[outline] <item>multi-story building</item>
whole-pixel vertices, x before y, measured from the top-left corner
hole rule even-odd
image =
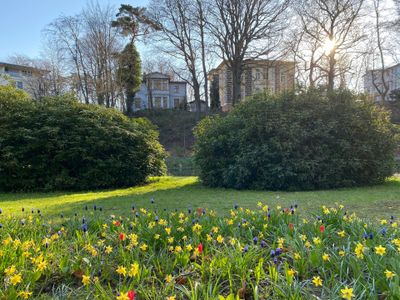
[[[12,79],[15,83],[16,87],[24,90],[33,96],[37,90],[41,88],[40,85],[41,80],[39,80],[43,75],[49,71],[36,68],[8,63],[0,62],[0,74],[5,75]],[[4,85],[10,83],[4,77],[0,77],[0,84]]]
[[[395,90],[400,89],[400,63],[393,66],[387,68],[383,70],[381,69],[372,70],[368,70],[364,76],[364,91],[370,95],[376,102],[382,101],[382,92],[384,91],[382,77],[382,73],[383,75],[384,81],[388,87],[388,91],[385,97],[385,101],[391,101],[390,93]]]
[[[241,83],[241,100],[248,96],[258,93],[268,91],[274,93],[294,88],[295,79],[295,63],[290,61],[270,60],[251,60],[249,59],[244,61],[244,68]],[[209,80],[211,81],[215,80],[218,86],[221,106],[223,111],[229,111],[232,107],[232,94],[233,86],[232,73],[225,60],[217,67],[209,72]]]
[[[180,81],[172,81],[168,75],[156,72],[144,75],[143,81],[138,92],[135,95],[133,106],[133,111],[152,108],[159,109],[167,109],[174,108],[185,109],[187,105],[187,86],[186,82]]]

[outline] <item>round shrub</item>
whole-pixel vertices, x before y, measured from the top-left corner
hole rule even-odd
[[[158,140],[158,134],[151,123],[144,119],[130,119],[116,110],[93,105],[88,105],[80,103],[71,96],[48,98],[38,102],[28,100],[23,97],[15,98],[6,93],[0,94],[0,190],[81,190],[105,188],[125,187],[143,183],[149,175],[159,175],[164,173],[165,169],[164,157],[165,153]]]
[[[200,178],[206,186],[246,189],[305,190],[374,184],[382,183],[393,171],[395,145],[393,127],[386,112],[372,103],[346,91],[337,91],[329,95],[321,91],[309,91],[295,92],[278,95],[259,94],[239,104],[226,116],[209,117],[201,121],[195,130],[197,140],[195,146],[195,158],[200,170]]]

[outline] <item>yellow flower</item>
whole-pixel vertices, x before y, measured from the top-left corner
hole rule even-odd
[[[18,293],[18,297],[22,298],[23,299],[28,299],[32,294],[32,292],[26,291],[21,291]]]
[[[190,245],[186,245],[186,247],[185,247],[187,251],[192,251],[193,249],[192,245],[188,244]]]
[[[345,251],[341,250],[339,252],[339,256],[343,257],[345,255]]]
[[[107,229],[108,227],[108,225],[106,224],[104,224],[102,225],[103,229]]]
[[[166,227],[165,230],[168,235],[172,234],[171,233],[171,228],[170,227]]]
[[[167,240],[169,244],[172,244],[174,241],[174,237],[168,237],[168,239]]]
[[[223,243],[224,239],[221,235],[218,235],[217,239],[216,239],[218,243]]]
[[[166,283],[170,283],[171,282],[173,278],[171,274],[167,275],[166,275],[165,279]]]
[[[214,226],[212,228],[212,232],[214,233],[218,233],[219,229],[218,227]]]
[[[284,238],[278,238],[278,248],[283,248],[283,245],[285,241]]]
[[[176,246],[175,248],[175,252],[178,253],[182,252],[182,247],[180,246]]]
[[[130,268],[129,273],[128,272],[129,277],[135,277],[139,272],[139,266],[138,262],[133,262],[135,263],[131,264]]]
[[[358,243],[355,249],[355,253],[357,257],[357,258],[362,259],[363,259],[364,255],[363,255],[365,251],[365,247],[362,245],[364,244]]]
[[[387,270],[384,271],[384,272],[386,276],[387,279],[392,279],[396,274],[394,272]]]
[[[347,286],[343,289],[341,289],[342,298],[347,300],[351,300],[352,297],[354,297],[353,290],[352,288],[348,288]]]
[[[312,280],[312,282],[316,287],[321,286],[322,286],[323,282],[323,280],[318,276],[314,276]]]
[[[315,237],[314,236],[313,241],[315,245],[319,245],[321,242],[320,238],[319,237]]]
[[[12,285],[15,285],[21,282],[22,282],[22,277],[20,273],[19,273],[17,274],[16,274],[12,276],[11,276],[10,280]]]
[[[257,204],[258,207],[262,207],[263,206],[262,202],[259,201]]]
[[[37,270],[42,271],[46,269],[47,267],[47,262],[45,260],[41,259],[37,264]]]
[[[398,227],[398,223],[397,222],[393,222],[391,225],[392,228],[397,228]]]
[[[305,247],[310,248],[311,247],[311,243],[308,241],[305,243]]]
[[[288,275],[290,276],[294,276],[296,272],[294,269],[289,269],[287,272]]]
[[[307,239],[306,235],[302,235],[304,234],[300,235],[300,237],[303,242],[307,240]]]
[[[201,230],[202,230],[202,226],[200,224],[196,223],[194,226],[193,224],[192,231],[198,234],[200,234]]]
[[[304,218],[303,218],[302,222],[303,220],[303,224],[308,224],[308,220]]]
[[[341,231],[339,231],[338,234],[339,237],[345,237],[345,231],[343,230]]]
[[[299,253],[295,253],[294,255],[294,259],[296,260],[300,260],[301,258],[300,254]]]
[[[154,238],[157,240],[160,238],[160,234],[155,234]]]
[[[207,241],[212,241],[212,238],[210,234],[208,234],[206,235]]]
[[[90,283],[90,276],[84,275],[82,277],[82,282],[84,286],[89,285]]]
[[[124,276],[125,277],[127,272],[126,268],[123,266],[118,266],[118,269],[117,267],[116,272],[120,275]]]
[[[236,242],[235,238],[231,238],[230,241],[230,245],[234,246],[236,243]]]
[[[233,220],[232,219],[228,219],[227,222],[228,225],[233,225]]]
[[[387,220],[383,219],[380,220],[381,225],[386,225],[387,224]]]
[[[165,299],[167,300],[176,300],[176,296],[174,295],[172,296],[170,296]]]
[[[14,274],[15,274],[16,270],[16,267],[13,265],[9,266],[11,267],[6,268],[4,272],[7,275],[5,276],[10,276]]]
[[[383,256],[385,254],[386,250],[386,248],[380,245],[377,247],[375,247],[375,250],[377,254]]]
[[[130,300],[128,296],[128,293],[123,293],[121,292],[119,296],[116,297],[117,300]]]
[[[107,254],[110,254],[113,250],[112,246],[107,246],[105,250],[106,255]]]
[[[323,261],[329,261],[330,260],[330,256],[326,253],[324,253],[322,257]]]
[[[143,243],[140,247],[140,248],[142,251],[146,251],[148,248],[147,244]]]

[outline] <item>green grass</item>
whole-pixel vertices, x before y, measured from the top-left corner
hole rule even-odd
[[[163,177],[151,179],[149,185],[137,187],[104,191],[67,193],[63,192],[51,193],[0,193],[0,206],[5,214],[18,214],[23,206],[27,211],[32,208],[41,209],[43,213],[50,216],[62,213],[66,214],[80,213],[85,205],[91,206],[95,204],[111,214],[120,215],[128,214],[131,206],[151,208],[150,198],[154,198],[156,202],[153,207],[160,210],[164,208],[171,210],[176,208],[181,209],[203,207],[225,214],[236,203],[247,208],[255,208],[258,201],[262,200],[272,206],[278,205],[287,206],[297,202],[303,212],[316,212],[321,205],[331,205],[335,202],[339,202],[362,217],[368,217],[373,219],[393,215],[400,215],[400,177],[391,177],[385,184],[377,186],[318,191],[299,192],[240,191],[228,189],[213,189],[202,186],[198,181],[197,177]]]

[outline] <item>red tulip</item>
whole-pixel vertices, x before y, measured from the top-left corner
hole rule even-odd
[[[124,233],[120,233],[119,235],[119,239],[120,241],[124,241],[125,239],[125,234]]]
[[[131,290],[127,292],[127,294],[130,300],[134,300],[136,295],[135,291]]]
[[[202,208],[197,208],[197,215],[200,216],[201,216],[203,211]]]
[[[321,233],[323,233],[325,230],[325,226],[323,225],[321,225],[320,228],[319,228]]]
[[[198,252],[201,254],[203,251],[203,247],[202,243],[199,243],[198,248]]]
[[[292,230],[294,229],[294,227],[293,223],[289,223],[289,229]]]
[[[120,221],[116,221],[114,222],[115,226],[119,227],[121,225]]]

